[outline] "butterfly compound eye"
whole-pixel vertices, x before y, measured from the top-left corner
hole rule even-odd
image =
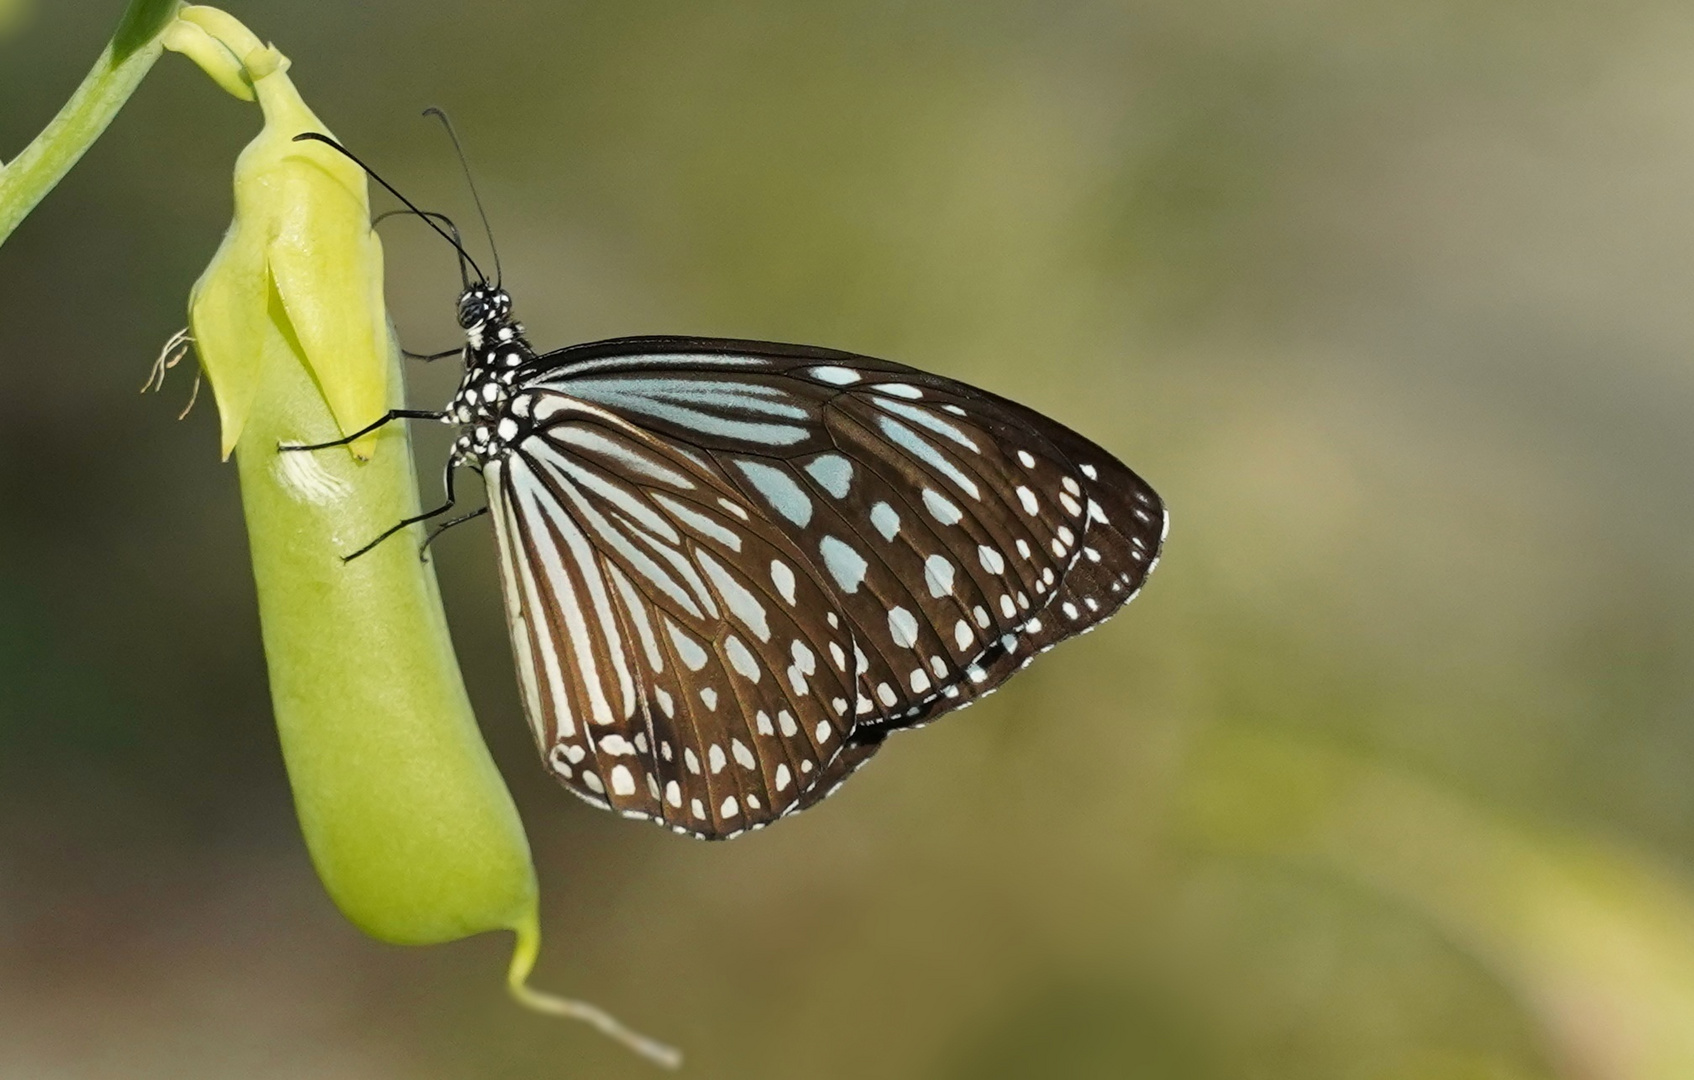
[[[462,294],[458,304],[457,318],[461,328],[468,329],[480,321],[484,321],[484,310],[486,299],[481,290],[473,289]]]

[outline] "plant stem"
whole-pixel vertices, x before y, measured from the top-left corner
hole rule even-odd
[[[179,0],[133,0],[112,40],[85,79],[45,129],[13,160],[0,169],[0,245],[82,156],[114,118],[162,52],[159,38],[177,9]]]

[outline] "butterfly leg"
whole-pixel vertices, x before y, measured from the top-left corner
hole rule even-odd
[[[455,506],[454,475],[459,463],[458,458],[450,458],[445,468],[444,483],[446,498],[444,504],[426,512],[403,519],[384,531],[367,544],[348,555],[341,557],[344,564],[369,552],[385,540],[409,526],[435,518],[451,510]],[[436,416],[439,414],[423,414],[429,416]]]
[[[278,451],[310,451],[328,448],[345,446],[393,421],[403,419],[425,419],[441,421],[447,415],[440,411],[396,409],[389,411],[378,420],[343,438],[315,444],[278,444]]]
[[[428,547],[447,530],[488,513],[488,506],[483,506],[475,510],[445,522],[433,529],[420,547],[420,560],[426,559]]]
[[[464,354],[464,345],[456,348],[430,354],[424,354],[402,349],[402,354],[408,359],[430,362],[440,359],[453,356],[460,356]]]

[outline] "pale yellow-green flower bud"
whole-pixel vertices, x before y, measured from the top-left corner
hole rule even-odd
[[[223,12],[204,7],[186,7],[164,38],[166,47],[190,56],[230,93],[260,103],[266,126],[236,160],[234,222],[191,296],[190,322],[200,360],[215,393],[222,423],[222,450],[226,457],[239,442],[261,380],[257,353],[246,344],[268,328],[293,338],[314,377],[343,436],[380,418],[387,402],[389,336],[382,290],[383,264],[381,243],[371,228],[366,179],[358,165],[322,143],[293,141],[296,134],[327,131],[296,92],[287,75],[288,61]],[[359,457],[368,456],[379,443],[374,433],[352,444]]]

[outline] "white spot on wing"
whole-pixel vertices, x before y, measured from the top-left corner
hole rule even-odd
[[[816,458],[805,466],[805,470],[824,490],[837,499],[843,498],[849,493],[853,472],[852,463],[846,458],[837,454],[825,454]]]
[[[878,425],[886,437],[924,463],[944,475],[973,499],[980,499],[980,491],[977,484],[925,438],[911,428],[889,416],[878,416]]]
[[[890,610],[888,620],[891,635],[895,644],[901,647],[911,648],[917,642],[918,624],[912,613],[903,607],[897,606]]]
[[[939,554],[929,555],[925,562],[925,576],[931,596],[937,598],[947,595],[952,591],[955,573],[955,568],[949,560]]]
[[[853,370],[841,366],[827,365],[808,369],[807,374],[813,378],[830,384],[839,386],[850,385],[859,381],[860,376]]]
[[[732,754],[735,759],[743,768],[751,770],[756,767],[757,761],[747,746],[738,739],[732,738],[731,743]]]
[[[796,638],[791,644],[791,654],[796,666],[807,675],[813,675],[816,670],[816,654],[804,643]]]
[[[873,525],[885,540],[892,540],[899,531],[900,519],[897,513],[885,502],[878,502],[871,508],[870,519]]]
[[[634,793],[636,788],[632,773],[626,765],[618,764],[610,772],[611,786],[613,793],[620,795],[630,795]]]
[[[680,659],[691,671],[700,671],[709,657],[704,648],[685,633],[673,622],[667,619],[666,626]]]
[[[866,560],[856,551],[844,542],[833,536],[825,536],[820,543],[820,552],[827,568],[839,587],[847,593],[856,593],[863,581],[867,567]]]
[[[702,551],[697,554],[699,564],[718,591],[732,614],[762,640],[769,641],[770,633],[766,610],[754,595],[713,558]]]
[[[922,499],[926,508],[943,525],[953,525],[962,519],[962,513],[957,506],[930,488],[925,488],[922,495]]]
[[[893,401],[879,400],[878,404],[886,411],[901,416],[945,437],[975,453],[981,453],[980,446],[960,428],[948,421],[939,418],[922,408]]]
[[[730,635],[725,642],[724,648],[731,665],[735,670],[754,683],[759,683],[761,671],[756,659],[742,641],[734,635]]]
[[[780,560],[773,560],[771,564],[771,575],[772,581],[785,602],[792,606],[796,603],[796,578],[791,568],[784,562]]]
[[[735,464],[773,508],[777,512],[797,525],[804,526],[810,522],[813,512],[812,503],[798,483],[786,470],[760,462],[736,459]]]

